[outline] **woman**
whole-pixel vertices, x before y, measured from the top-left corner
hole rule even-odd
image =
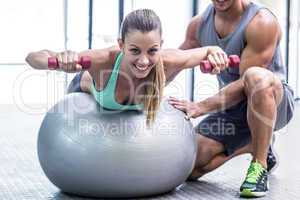
[[[162,42],[162,30],[160,18],[151,10],[147,9],[133,10],[123,21],[121,32],[121,37],[118,41],[118,46],[97,50],[89,50],[78,53],[69,51],[58,53],[47,50],[29,53],[26,60],[34,69],[48,69],[48,57],[56,57],[59,65],[59,69],[69,73],[81,71],[74,79],[71,84],[70,89],[79,84],[79,91],[91,93],[102,107],[115,110],[145,110],[147,114],[147,124],[153,123],[162,95],[165,81],[169,81],[175,77],[181,70],[199,65],[200,61],[207,58],[213,65],[223,69],[228,64],[226,55],[219,47],[206,47],[189,50],[169,49],[161,50]],[[78,59],[83,56],[88,56],[91,60],[91,66],[88,70],[83,71],[82,66],[78,64]]]

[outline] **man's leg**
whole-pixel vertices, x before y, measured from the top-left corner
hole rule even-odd
[[[267,167],[266,158],[273,132],[273,128],[276,120],[277,107],[280,103],[282,99],[283,93],[283,87],[281,81],[271,72],[267,70],[260,67],[252,67],[246,71],[243,78],[244,80],[244,86],[248,101],[247,114],[248,123],[251,133],[252,142],[253,148],[253,160],[261,163],[265,169]]]
[[[195,180],[207,173],[217,168],[223,164],[227,161],[236,156],[245,153],[249,153],[251,150],[250,141],[251,143],[251,136],[249,128],[247,122],[247,118],[246,114],[247,110],[247,101],[242,101],[236,105],[229,108],[224,111],[211,114],[200,122],[200,123],[195,129],[199,134],[197,138],[198,144],[198,148],[197,159],[195,163],[195,167],[188,180]]]
[[[190,181],[196,180],[206,174],[216,169],[221,166],[226,162],[239,155],[245,154],[247,153],[251,153],[252,150],[250,142],[249,144],[239,149],[238,149],[232,154],[228,156],[224,153],[223,152],[216,155],[211,159],[210,160],[206,165],[202,166],[198,166],[198,168],[195,168],[191,174],[188,180],[192,180]],[[201,156],[200,154],[199,157]]]
[[[224,148],[222,144],[214,140],[204,136],[200,134],[197,134],[196,137],[198,145],[197,154],[195,165],[193,170],[188,180],[195,180],[197,179],[205,173],[207,173],[202,169],[213,160],[213,158],[220,154],[224,151]]]
[[[251,132],[252,146],[252,153],[253,159],[248,170],[246,178],[240,189],[241,196],[256,197],[264,196],[268,189],[267,159],[267,155],[270,144],[277,115],[277,108],[281,101],[283,96],[283,86],[280,80],[272,72],[260,67],[252,67],[245,72],[243,77],[244,85],[244,91],[247,97],[247,120]]]

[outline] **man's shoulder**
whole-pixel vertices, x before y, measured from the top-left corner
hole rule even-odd
[[[282,36],[282,34],[280,26],[278,21],[274,15],[269,11],[266,9],[261,9],[252,20],[248,25],[245,32],[245,38],[247,42],[247,44],[252,46],[256,48],[257,49],[263,49],[267,46],[272,45],[276,42],[278,44]]]
[[[281,34],[281,29],[278,21],[276,17],[270,10],[263,8],[261,8],[249,23],[247,26],[245,35],[256,35],[258,36],[262,34],[266,34],[274,32],[279,33],[280,36]]]
[[[201,15],[196,15],[198,16],[193,17],[189,24],[187,28],[186,33],[185,41],[181,44],[180,48],[183,49],[187,49],[194,48],[199,46],[199,42],[197,36],[197,32],[198,34],[199,27],[201,23],[202,17]]]
[[[199,28],[200,25],[204,23],[203,22],[207,20],[209,15],[213,8],[213,6],[214,5],[210,4],[205,8],[205,10],[193,17],[191,21],[190,20],[190,25]]]
[[[262,28],[266,26],[278,26],[279,28],[279,24],[277,19],[275,15],[269,10],[265,8],[263,8],[259,10],[250,22],[249,21],[248,28],[254,29],[252,28],[257,29]]]

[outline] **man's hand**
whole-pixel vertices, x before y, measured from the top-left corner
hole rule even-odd
[[[180,100],[175,98],[176,97],[169,97],[168,102],[169,100],[169,104],[170,104],[177,109],[182,111],[185,112],[186,116],[186,119],[194,118],[198,117],[202,115],[201,108],[197,103],[184,100]]]

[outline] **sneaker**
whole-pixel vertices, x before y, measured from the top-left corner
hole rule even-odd
[[[277,167],[278,167],[279,163],[278,155],[274,149],[275,137],[275,135],[273,135],[271,144],[268,150],[267,159],[267,170],[270,175]]]
[[[266,169],[258,162],[257,161],[251,163],[249,168],[248,169],[246,178],[240,188],[240,196],[243,197],[260,197],[265,196],[267,192],[269,187],[268,182],[268,173]]]

